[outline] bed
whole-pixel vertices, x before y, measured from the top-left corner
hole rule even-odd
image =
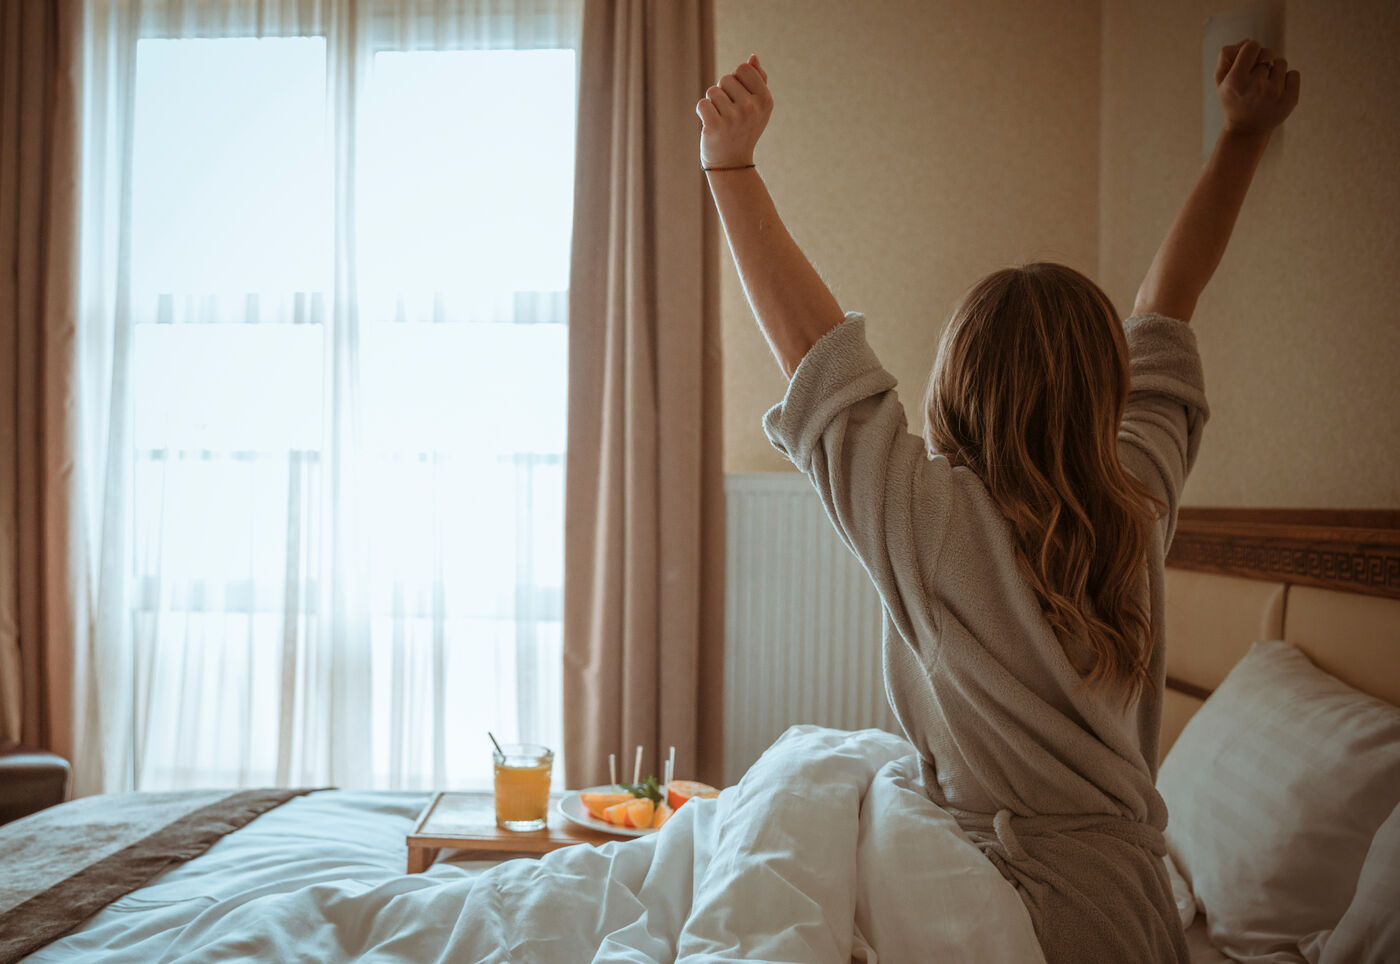
[[[1167,564],[1167,667],[1158,786],[1169,804],[1169,861],[1194,961],[1398,961],[1400,955],[1400,731],[1400,511],[1184,509]]]
[[[65,934],[35,931],[35,900],[62,911],[104,886],[122,892],[121,871],[64,892],[47,878],[21,887],[14,855],[33,845],[41,818],[78,843],[122,808],[115,797],[77,801],[0,828],[0,961],[588,961],[752,960],[811,961],[1036,961],[1040,954],[1020,899],[954,822],[920,794],[916,767],[901,740],[884,733],[795,726],[717,800],[691,800],[658,835],[596,847],[570,847],[538,860],[476,862],[445,857],[423,874],[404,875],[405,838],[428,794],[334,791],[254,791],[147,799],[102,853],[123,853],[149,829],[184,828],[171,843],[146,848],[146,883],[88,909]],[[1183,510],[1168,572],[1168,679],[1159,785],[1171,809],[1168,865],[1194,961],[1396,961],[1400,845],[1400,513]],[[63,874],[41,862],[41,878]]]

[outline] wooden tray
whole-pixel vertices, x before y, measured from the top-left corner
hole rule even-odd
[[[407,837],[407,873],[416,873],[428,869],[440,850],[450,848],[471,859],[499,859],[524,856],[537,857],[561,847],[579,844],[597,844],[624,838],[574,824],[558,813],[557,804],[562,794],[551,795],[546,828],[540,831],[516,832],[498,828],[495,822],[494,796],[491,792],[464,792],[442,791],[435,794],[424,809]]]

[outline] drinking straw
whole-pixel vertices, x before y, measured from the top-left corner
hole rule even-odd
[[[665,775],[667,785],[672,781],[674,774],[675,751],[675,747],[671,745],[669,752],[669,757]]]
[[[488,729],[488,736],[495,747],[498,754],[503,758],[505,757],[504,751],[502,750],[500,745],[492,733]]]
[[[636,753],[634,765],[634,777],[633,784],[640,783],[640,768],[643,752],[643,745],[638,745],[636,749]]]
[[[609,753],[610,782],[612,789],[616,790],[617,786],[616,773],[616,754]]]

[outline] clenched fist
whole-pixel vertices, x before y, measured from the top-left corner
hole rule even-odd
[[[1225,118],[1225,131],[1250,134],[1267,134],[1284,121],[1298,103],[1300,76],[1297,70],[1288,71],[1286,61],[1252,40],[1246,40],[1221,49],[1214,77]]]
[[[724,75],[716,86],[711,87],[697,104],[696,111],[702,121],[701,144],[701,165],[706,168],[741,167],[753,164],[755,146],[765,128],[773,108],[773,99],[767,85],[767,74],[760,66],[757,56],[753,55],[729,74]]]

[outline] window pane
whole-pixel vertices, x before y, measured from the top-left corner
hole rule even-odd
[[[567,330],[563,325],[472,324],[453,325],[383,324],[366,327],[363,344],[366,440],[381,452],[563,453],[565,445],[566,416]]]
[[[574,159],[575,57],[573,50],[525,50],[381,52],[377,53],[361,130],[360,293],[373,295],[450,292],[474,302],[519,291],[562,291],[567,287]]]
[[[133,426],[135,449],[264,453],[317,449],[321,445],[323,325],[261,325],[245,324],[139,325],[135,332],[132,371]]]
[[[132,284],[139,306],[144,296],[167,292],[201,294],[325,290],[330,273],[331,187],[324,136],[325,50],[322,38],[226,39],[148,39],[138,42],[132,184]]]

